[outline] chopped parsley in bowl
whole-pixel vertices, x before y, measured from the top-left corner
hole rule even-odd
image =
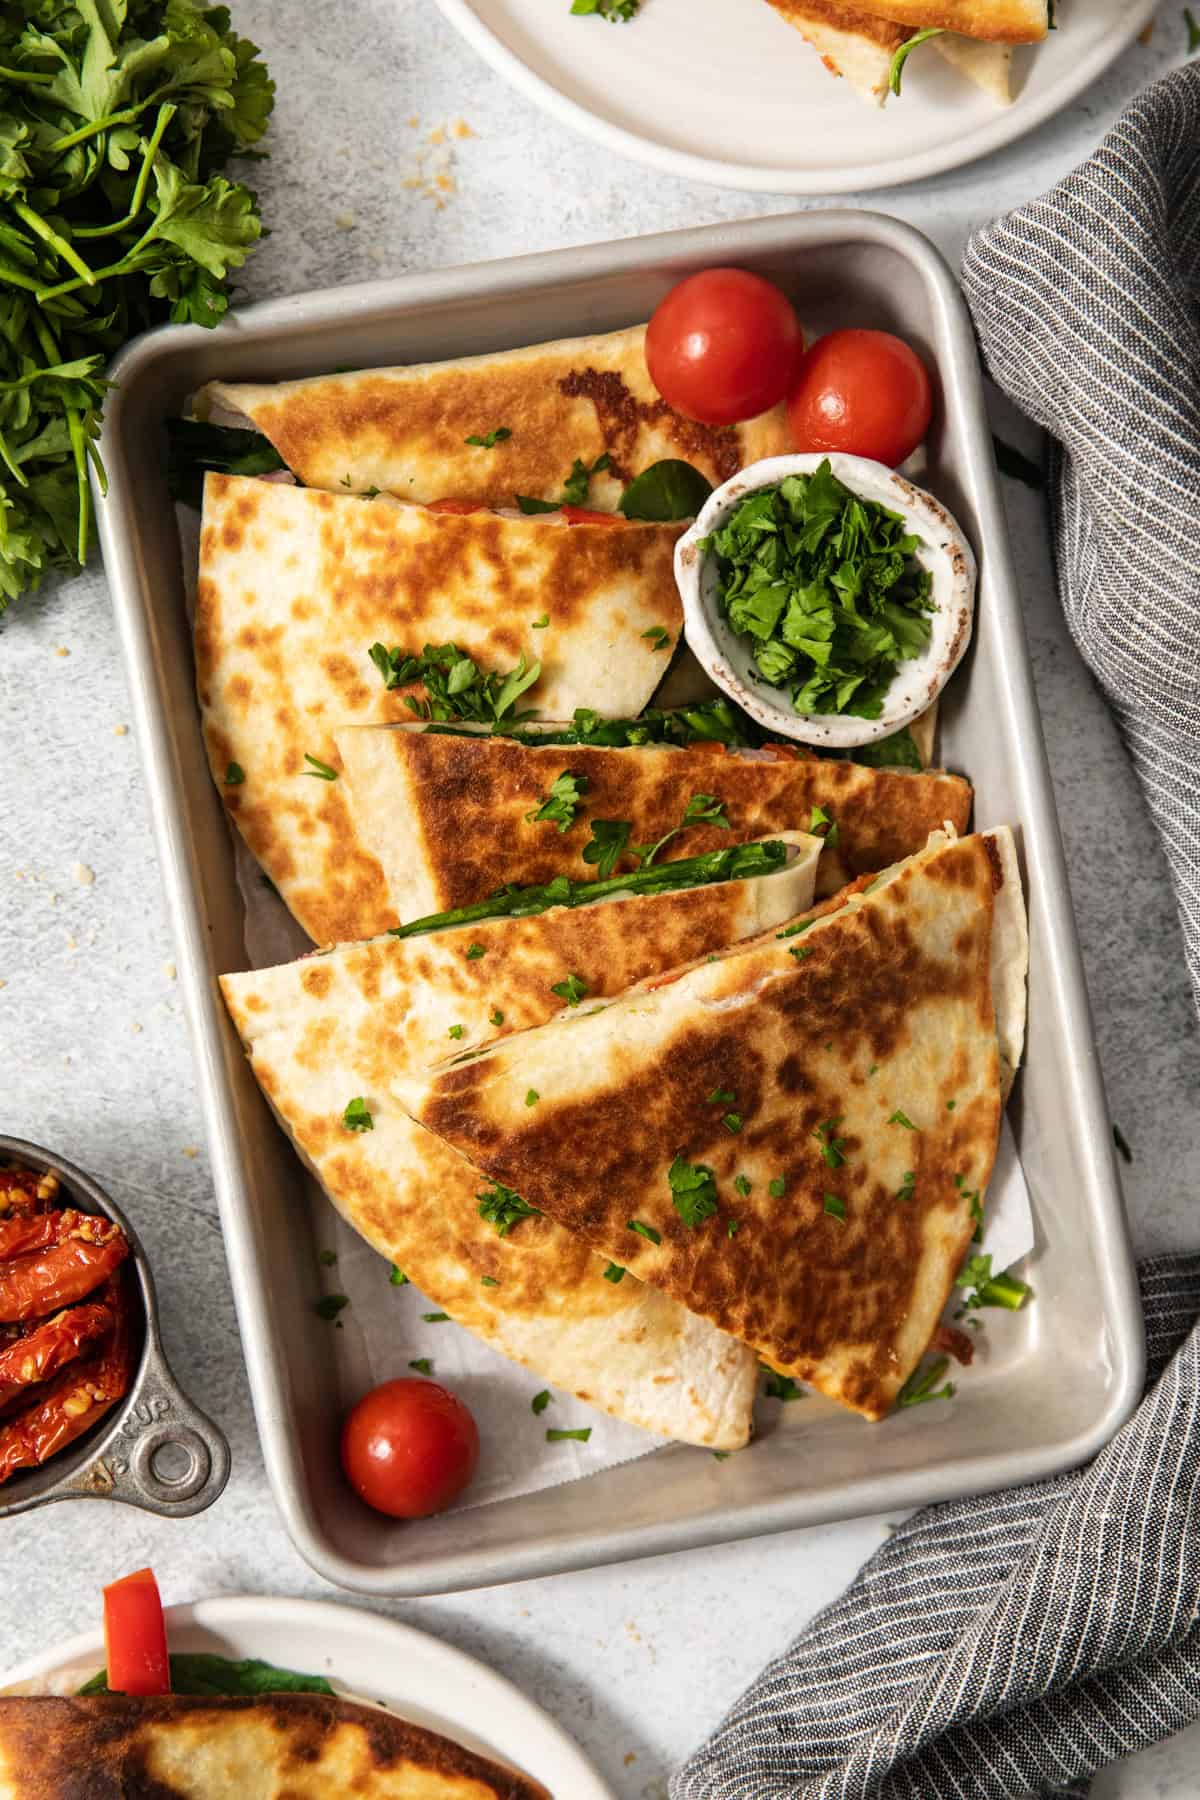
[[[881,464],[852,456],[807,454],[775,458],[753,465],[716,491],[677,548],[676,563],[688,641],[712,679],[762,724],[793,738],[834,749],[869,743],[911,722],[930,705],[957,665],[970,638],[975,582],[974,556],[954,522],[934,498]]]

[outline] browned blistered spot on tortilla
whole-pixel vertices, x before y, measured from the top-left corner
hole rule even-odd
[[[533,748],[508,742],[395,732],[382,748],[406,769],[416,801],[415,825],[441,909],[480,900],[507,881],[542,883],[563,872],[577,879],[595,878],[582,858],[592,818],[629,819],[634,842],[652,842],[678,824],[693,793],[709,793],[722,800],[731,830],[695,826],[667,845],[662,861],[697,855],[776,831],[807,828],[818,804],[840,825],[837,850],[823,853],[817,884],[820,893],[921,850],[929,834],[947,819],[965,828],[972,791],[959,777],[941,774],[917,775],[812,758],[764,762],[733,756],[713,744],[676,749],[608,750],[593,747]],[[527,820],[559,773],[568,769],[589,779],[585,803],[567,834]]]
[[[331,970],[318,961],[310,961],[304,967],[300,976],[301,985],[307,993],[316,998],[321,998],[328,994],[333,984],[333,976]]]
[[[898,1369],[894,1345],[916,1301],[926,1230],[935,1219],[965,1253],[973,1225],[956,1174],[972,1189],[986,1179],[1000,1119],[999,1065],[990,1015],[990,864],[975,838],[941,854],[932,871],[933,892],[948,858],[948,904],[964,919],[979,909],[979,928],[952,955],[929,952],[889,890],[830,919],[804,940],[810,955],[797,964],[772,942],[696,974],[703,996],[668,1023],[671,989],[662,990],[663,1024],[652,1055],[624,1048],[619,1018],[602,1014],[606,1075],[593,1087],[584,1073],[578,1098],[545,1099],[528,1115],[489,1104],[489,1087],[504,1080],[505,1052],[440,1073],[421,1112],[425,1122],[590,1244],[756,1348],[775,1365],[806,1380],[846,1352],[854,1363],[841,1396],[873,1418],[885,1411],[907,1369]],[[671,1210],[666,1170],[676,1149],[715,1170],[723,1212],[714,1224],[691,1231]],[[860,1110],[840,1131],[845,1161],[835,1169],[826,1163],[817,1127],[848,1113],[847,1068],[867,1061],[881,1065],[874,1087],[881,1117]],[[930,1029],[954,1033],[978,1011],[981,1029],[942,1047],[918,1097],[889,1093],[890,1070],[926,1055]],[[705,1097],[716,1087],[732,1092],[744,1129],[732,1136]],[[663,1244],[654,1248],[626,1228],[633,1215],[659,1228]],[[913,1134],[885,1122],[893,1106],[909,1111],[921,1128]],[[846,1201],[845,1221],[824,1214],[824,1194],[832,1190]],[[894,1191],[907,1167],[916,1175],[914,1196],[900,1203]],[[872,1171],[882,1155],[897,1166],[893,1185]],[[733,1180],[744,1171],[753,1178],[750,1196],[737,1195]],[[721,1228],[727,1211],[742,1222],[732,1241]],[[786,1181],[782,1199],[769,1194],[775,1175]],[[751,1006],[731,1004],[738,991],[754,997]],[[918,879],[911,869],[894,885],[902,889]]]
[[[559,381],[560,390],[568,399],[585,398],[594,406],[615,478],[626,484],[640,469],[638,448],[644,427],[651,426],[666,432],[677,456],[715,472],[715,484],[720,484],[736,473],[741,464],[741,445],[736,427],[703,425],[676,414],[660,396],[650,400],[636,398],[620,372],[588,367],[571,372]]]
[[[398,1792],[452,1793],[476,1800],[551,1800],[544,1786],[438,1735],[384,1712],[325,1694],[289,1693],[250,1697],[222,1697],[219,1705],[206,1697],[178,1695],[132,1698],[116,1695],[29,1699],[0,1697],[0,1732],[7,1767],[34,1772],[33,1786],[21,1779],[29,1800],[44,1800],[69,1793],[81,1800],[121,1794],[148,1800],[170,1800],[197,1793],[269,1791],[297,1800]]]

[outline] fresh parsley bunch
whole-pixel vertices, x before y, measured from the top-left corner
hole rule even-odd
[[[0,0],[0,611],[49,571],[85,561],[89,540],[88,461],[104,476],[96,449],[109,356],[130,336],[164,319],[214,326],[228,308],[228,274],[242,264],[262,230],[254,194],[219,173],[231,157],[247,152],[263,136],[275,91],[255,46],[232,31],[228,8],[190,0]]]

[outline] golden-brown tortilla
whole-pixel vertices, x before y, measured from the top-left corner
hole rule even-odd
[[[713,1447],[736,1448],[747,1440],[755,1377],[755,1359],[745,1348],[632,1275],[614,1285],[589,1247],[546,1217],[521,1219],[503,1238],[479,1213],[479,1194],[489,1185],[456,1152],[412,1122],[390,1093],[393,1079],[506,1033],[545,1023],[567,1005],[553,987],[575,974],[593,997],[614,995],[641,977],[727,946],[786,918],[811,898],[818,845],[798,838],[792,866],[769,876],[444,930],[403,940],[388,936],[276,968],[221,977],[223,994],[259,1081],[282,1124],[344,1218],[442,1310],[551,1384],[648,1430]],[[365,1100],[373,1128],[349,1131],[341,1117],[349,1099]]]
[[[705,742],[685,748],[650,746],[626,749],[530,746],[503,739],[351,727],[336,734],[360,832],[386,873],[392,903],[406,920],[478,900],[508,882],[539,884],[562,872],[579,879],[590,874],[581,854],[591,838],[591,819],[631,820],[633,843],[652,843],[679,823],[693,794],[708,794],[722,800],[731,829],[694,826],[668,844],[660,860],[689,856],[786,829],[808,830],[817,806],[837,825],[837,841],[822,854],[816,893],[829,894],[860,873],[877,871],[924,846],[931,831],[948,822],[960,832],[968,822],[972,790],[964,779],[937,771],[916,773],[809,756],[786,749],[738,752]],[[564,770],[588,778],[574,825],[565,834],[527,818]]]
[[[1023,43],[1041,41],[1049,29],[1047,0],[855,0],[861,11],[904,26],[910,36],[917,31],[929,28],[943,30],[994,43]]]
[[[474,1058],[395,1085],[398,1096],[422,1124],[612,1259],[758,1350],[770,1363],[872,1419],[882,1418],[929,1342],[972,1237],[992,1168],[1006,1083],[1019,1045],[1025,962],[1023,911],[1011,841],[1007,831],[952,841],[937,833],[926,849],[790,936],[786,929],[659,984],[651,982],[583,1018],[504,1041]],[[668,1173],[677,1157],[714,1175],[720,1210],[693,1227],[675,1207]],[[522,1106],[530,1088],[541,1094],[535,1109]]]
[[[210,473],[205,488],[195,626],[197,683],[206,745],[215,784],[243,837],[304,929],[318,943],[366,937],[397,922],[382,871],[357,831],[341,783],[317,778],[305,754],[337,771],[336,726],[413,719],[403,690],[388,691],[369,654],[373,642],[419,654],[425,645],[454,642],[483,669],[507,673],[523,657],[541,662],[541,678],[520,698],[519,707],[563,717],[598,699],[617,715],[636,714],[646,705],[668,662],[682,619],[671,559],[680,524],[565,525],[551,518],[440,514],[382,497],[371,500]]]
[[[280,1693],[257,1698],[169,1696],[144,1698],[117,1696],[0,1698],[0,1800],[282,1800],[331,1800],[332,1796],[355,1796],[357,1800],[552,1800],[543,1785],[426,1729],[375,1708],[316,1693]]]
[[[416,501],[456,498],[509,507],[518,495],[557,500],[576,458],[590,468],[606,453],[611,463],[592,478],[585,505],[612,512],[629,480],[660,459],[680,457],[699,469],[715,487],[751,461],[790,450],[783,406],[745,424],[723,427],[698,424],[673,412],[654,387],[645,365],[643,325],[617,332],[428,364],[364,371],[275,384],[210,383],[196,398],[197,414],[243,419],[267,436],[304,485],[333,491],[379,489]],[[499,429],[512,434],[486,449],[465,441]]]
[[[852,89],[862,98],[880,105],[887,99],[892,58],[902,43],[912,34],[908,28],[874,16],[869,12],[837,4],[837,0],[768,0],[771,5],[815,49],[829,73],[846,78]]]

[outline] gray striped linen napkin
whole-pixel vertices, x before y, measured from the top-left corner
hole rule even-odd
[[[1089,1467],[1051,1481],[924,1510],[899,1529],[854,1581],[757,1680],[669,1787],[674,1800],[1084,1800],[1094,1771],[1200,1717],[1200,1256],[1153,1259],[1140,1270],[1149,1352],[1149,1386],[1139,1411]],[[969,243],[962,277],[991,375],[1052,436],[1052,519],[1060,592],[1072,635],[1115,709],[1164,842],[1178,895],[1191,980],[1200,1001],[1200,161],[1200,63],[1172,73],[1138,98],[1091,158],[1045,197],[991,224]]]

